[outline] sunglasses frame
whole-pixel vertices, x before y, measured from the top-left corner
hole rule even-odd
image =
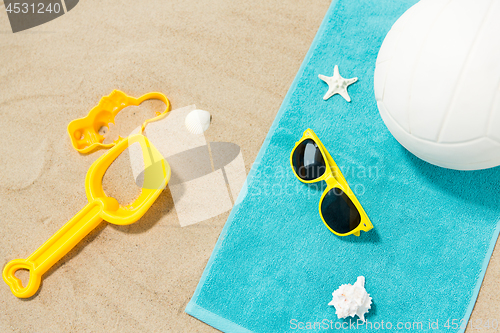
[[[308,128],[303,134],[302,138],[296,142],[290,156],[290,163],[294,174],[302,183],[315,183],[321,181],[326,181],[327,187],[320,198],[319,205],[319,213],[322,220],[326,227],[334,234],[340,236],[347,236],[353,234],[356,236],[360,236],[360,231],[367,231],[372,230],[373,226],[366,213],[342,174],[340,169],[335,162],[325,147],[312,129]],[[321,211],[321,205],[327,193],[334,188],[338,188],[346,194],[359,212],[361,219],[359,225],[351,231],[346,233],[339,233],[330,228],[326,222]],[[319,149],[325,162],[325,172],[319,177],[313,180],[305,180],[299,177],[296,172],[293,163],[293,155],[298,145],[308,139],[314,140]]]

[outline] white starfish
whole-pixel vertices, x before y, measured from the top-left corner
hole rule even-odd
[[[337,65],[335,65],[334,70],[334,74],[332,77],[328,77],[321,74],[317,76],[322,80],[328,84],[329,88],[327,92],[322,99],[326,100],[335,94],[339,94],[348,102],[352,101],[347,91],[347,87],[357,81],[357,77],[349,79],[346,79],[340,76],[339,70]]]

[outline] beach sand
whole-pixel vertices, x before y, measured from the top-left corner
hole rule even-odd
[[[326,0],[246,1],[221,0],[205,1],[103,1],[86,0],[64,15],[50,22],[23,32],[12,34],[4,8],[0,8],[0,166],[0,255],[2,266],[12,259],[27,257],[87,204],[84,182],[87,169],[105,150],[82,156],[72,148],[66,129],[71,120],[85,116],[102,98],[116,88],[136,97],[151,91],[159,91],[168,96],[174,109],[193,104],[212,113],[214,122],[206,133],[207,140],[231,142],[241,146],[247,172],[255,159],[282,101],[306,54],[330,3]],[[229,213],[183,228],[179,224],[168,188],[141,220],[129,226],[116,226],[104,222],[45,274],[41,288],[35,296],[26,300],[16,299],[4,283],[0,288],[0,332],[212,332],[216,330],[184,313]],[[476,325],[480,319],[500,319],[500,249],[496,248],[471,320]],[[105,176],[104,185],[106,193],[124,203],[132,201],[138,192],[131,175],[126,153],[116,161]],[[124,110],[120,120],[120,133],[125,135],[156,111],[162,111],[162,103],[149,102],[138,108]]]

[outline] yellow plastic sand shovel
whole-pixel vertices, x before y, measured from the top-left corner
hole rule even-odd
[[[35,294],[39,287],[42,275],[76,245],[80,241],[103,221],[119,225],[127,225],[135,222],[141,218],[158,197],[170,179],[171,173],[170,167],[164,158],[145,136],[138,134],[116,142],[115,146],[93,163],[86,176],[85,184],[86,192],[89,203],[27,259],[16,259],[9,262],[3,270],[3,279],[10,287],[13,294],[20,298],[28,298]],[[102,179],[106,171],[113,161],[127,148],[132,144],[139,142],[143,153],[145,170],[143,187],[140,196],[131,204],[127,206],[122,206],[113,198],[106,195],[102,187]],[[21,269],[29,270],[30,276],[27,286],[23,286],[20,279],[15,276],[15,272]]]

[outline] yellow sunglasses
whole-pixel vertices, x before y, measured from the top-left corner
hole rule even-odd
[[[307,129],[300,140],[296,144],[290,156],[290,161],[292,169],[295,175],[301,182],[310,183],[325,181],[327,186],[321,197],[319,204],[319,213],[324,223],[330,231],[339,236],[345,236],[353,234],[360,237],[360,230],[367,232],[373,227],[367,215],[342,174],[339,168],[322,143],[316,135],[311,129]]]

